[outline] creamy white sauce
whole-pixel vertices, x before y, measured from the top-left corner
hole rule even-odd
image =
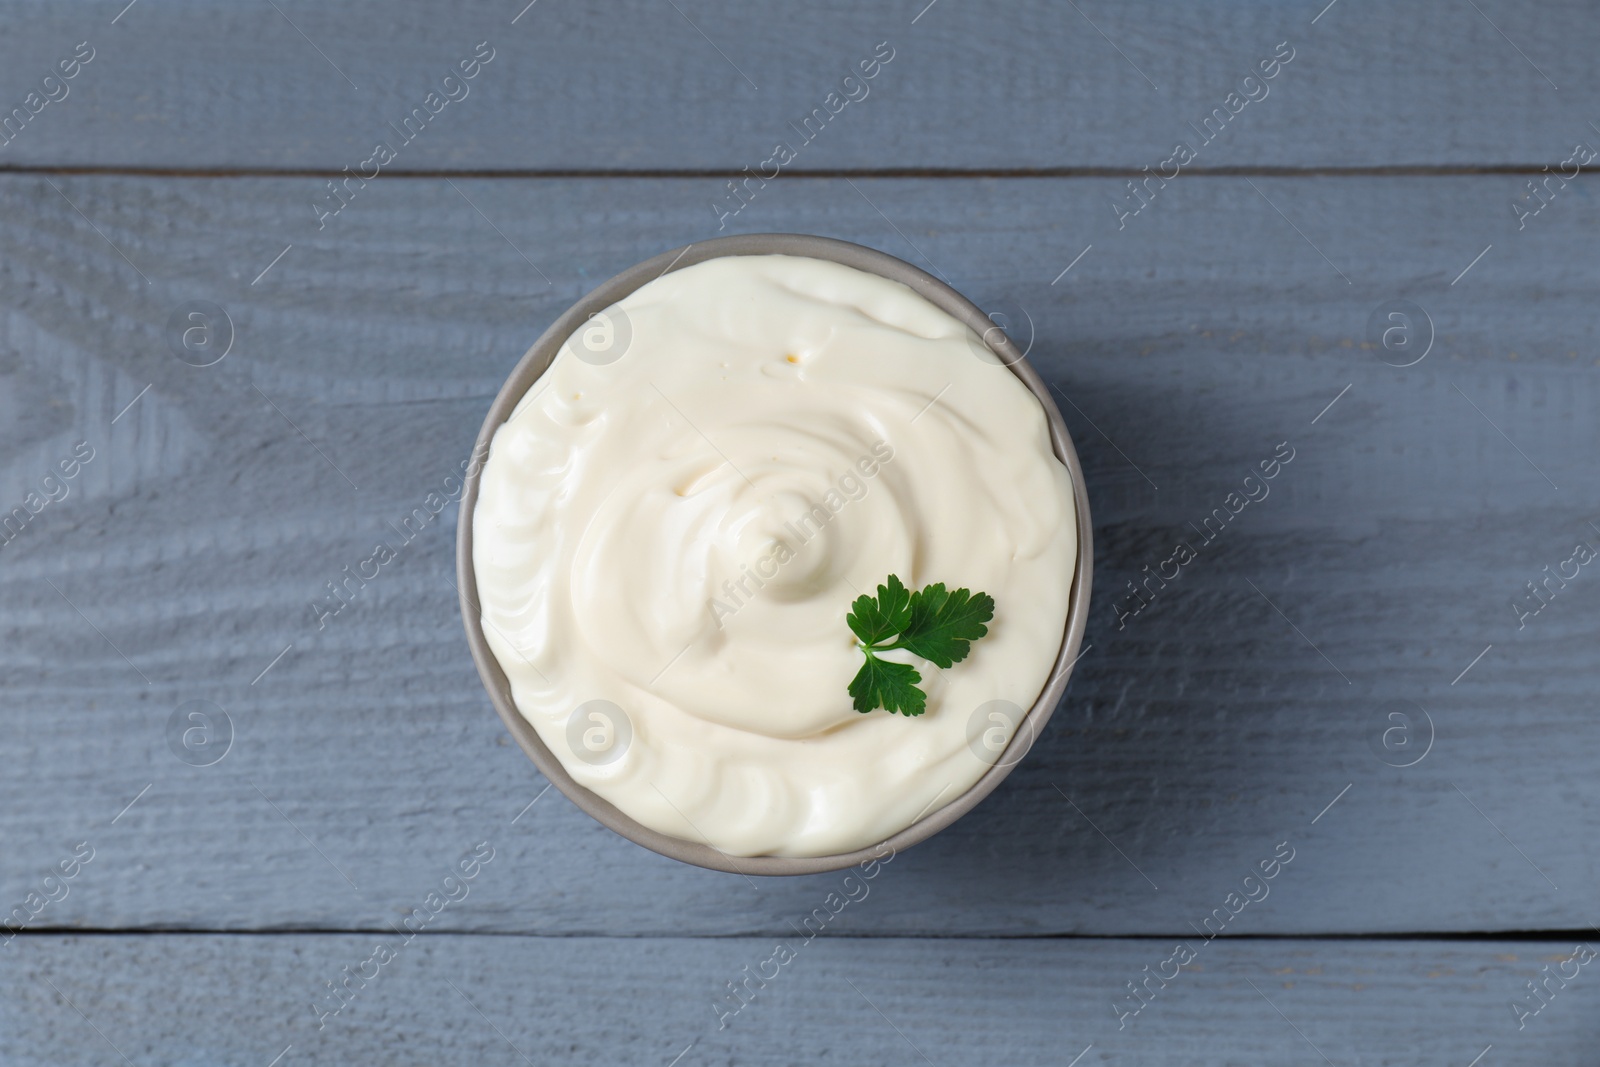
[[[825,856],[875,844],[963,792],[987,770],[1011,729],[991,701],[1028,709],[1044,687],[1062,639],[1078,543],[1068,470],[1053,456],[1042,405],[966,326],[899,283],[827,261],[785,256],[717,258],[651,281],[574,335],[493,439],[473,517],[475,566],[485,634],[523,714],[575,779],[647,827],[737,855]],[[863,660],[844,618],[858,593],[870,593],[893,572],[914,589],[934,582],[991,593],[998,605],[987,636],[947,671],[902,651],[888,655],[917,665],[929,710],[921,717],[855,712],[846,689]]]

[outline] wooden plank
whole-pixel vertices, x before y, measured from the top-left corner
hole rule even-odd
[[[1201,149],[1195,167],[1543,166],[1563,159],[1575,140],[1592,140],[1596,98],[1589,52],[1592,11],[1580,1],[1499,0],[1474,6],[1439,0],[1408,5],[1404,20],[1373,18],[1358,5],[1219,0],[1062,6],[1042,0],[1007,5],[1003,18],[980,5],[827,2],[755,8],[723,0],[668,5],[646,0],[601,7],[508,1],[231,5],[195,0],[142,0],[135,7],[14,4],[0,50],[0,104],[9,114],[83,41],[95,57],[0,150],[0,165],[355,170],[382,139],[397,149],[390,170],[758,169],[781,140],[798,152],[788,169],[1156,167],[1182,139]],[[411,141],[394,130],[481,41],[495,56]],[[1227,99],[1282,43],[1293,58],[1250,104]],[[882,41],[894,57],[865,87],[841,86]],[[1191,129],[1219,108],[1238,112],[1208,146]],[[809,138],[795,129],[817,108],[840,110]]]
[[[1182,179],[1118,231],[1108,181],[793,181],[747,208],[741,228],[826,231],[934,265],[986,306],[1022,306],[1037,329],[1030,359],[1065,393],[1095,506],[1098,569],[1088,653],[1047,735],[1001,791],[947,833],[895,860],[893,906],[864,906],[854,928],[862,934],[1188,933],[1285,840],[1298,853],[1267,901],[1240,919],[1244,933],[1567,929],[1592,924],[1600,813],[1592,783],[1595,601],[1587,569],[1519,630],[1512,599],[1594,532],[1595,291],[1597,206],[1582,195],[1559,196],[1520,232],[1505,207],[1516,178],[1413,179]],[[458,468],[494,389],[543,324],[599,279],[652,253],[704,237],[711,181],[381,181],[324,229],[284,222],[317,191],[313,179],[152,180],[15,176],[0,180],[0,500],[16,501],[81,439],[98,450],[71,490],[0,551],[0,672],[19,727],[0,733],[0,901],[21,902],[81,840],[97,851],[65,896],[32,919],[34,927],[386,930],[472,844],[489,840],[500,856],[470,906],[440,917],[441,930],[677,934],[784,933],[834,882],[746,880],[683,867],[620,841],[553,792],[517,818],[544,785],[503,734],[468,663],[451,585],[451,508],[321,631],[310,605]],[[1168,588],[1118,630],[1120,595],[1286,440],[1296,458]],[[1437,340],[1424,362],[1395,370],[1365,340],[1373,309],[1403,295],[1432,314]],[[198,299],[226,306],[236,329],[233,352],[209,369],[180,363],[163,336],[171,315]],[[216,766],[186,766],[168,747],[170,717],[194,699],[228,709],[236,740]],[[1419,764],[1402,770],[1379,760],[1391,709],[1430,713],[1436,741]]]
[[[1514,1000],[1537,1005],[1526,986],[1562,969],[1577,947],[1570,941],[1402,942],[1192,941],[1188,968],[1167,965],[1178,945],[1156,940],[1066,941],[862,939],[825,933],[809,942],[790,934],[782,965],[773,939],[623,939],[420,936],[408,944],[390,934],[389,957],[374,957],[378,942],[370,935],[27,937],[0,975],[0,1052],[10,1064],[153,1062],[327,1064],[371,1059],[374,1047],[406,1062],[741,1064],[848,1063],[919,1064],[1145,1064],[1161,1067],[1205,1063],[1470,1064],[1492,1046],[1484,1062],[1591,1065],[1597,990],[1595,963],[1565,965],[1569,982],[1549,979],[1547,1002],[1518,1029]],[[327,984],[341,981],[352,972],[348,1004],[337,1012]],[[1133,1015],[1125,983],[1146,980],[1148,1001]],[[725,998],[752,974],[743,1003]]]

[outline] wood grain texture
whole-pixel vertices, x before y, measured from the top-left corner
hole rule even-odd
[[[0,1057],[17,1066],[106,1063],[219,1064],[289,1064],[389,1063],[898,1064],[1138,1064],[1153,1067],[1248,1063],[1466,1066],[1492,1046],[1483,1063],[1593,1064],[1599,991],[1592,961],[1564,989],[1552,982],[1549,1002],[1519,1030],[1511,1002],[1575,950],[1571,942],[1405,942],[1387,945],[1293,940],[1197,943],[1195,961],[1164,985],[1151,979],[1148,1003],[1119,1030],[1115,1004],[1128,983],[1158,969],[1176,947],[1165,940],[966,941],[856,938],[823,934],[808,944],[790,934],[792,960],[763,966],[778,947],[772,939],[611,939],[421,936],[381,967],[364,968],[370,980],[337,1016],[320,1017],[312,1002],[374,954],[374,938],[354,936],[52,936],[27,938],[0,974]],[[719,1031],[717,1005],[748,969],[772,976]]]
[[[1593,925],[1600,809],[1593,786],[1596,578],[1586,569],[1520,630],[1511,600],[1595,532],[1595,203],[1576,189],[1517,231],[1507,205],[1514,177],[1430,179],[1180,179],[1120,231],[1106,205],[1117,181],[796,180],[771,188],[736,220],[746,230],[812,230],[873,245],[939,271],[985,306],[1020,308],[1034,331],[1030,359],[1064,393],[1095,508],[1097,577],[1087,654],[1049,731],[1002,789],[952,829],[893,861],[894,886],[851,921],[859,934],[1190,933],[1280,841],[1297,849],[1295,863],[1230,933],[1574,929]],[[82,439],[97,451],[62,499],[0,550],[0,679],[21,727],[0,732],[0,902],[20,903],[81,840],[97,850],[64,897],[29,921],[37,928],[389,929],[473,843],[491,841],[500,856],[471,901],[439,918],[439,930],[672,935],[783,934],[836,879],[752,880],[689,869],[620,841],[553,792],[517,818],[545,785],[501,729],[470,667],[451,586],[453,508],[424,529],[353,603],[319,631],[310,605],[459,468],[494,391],[535,334],[583,290],[649,254],[704,237],[715,180],[377,181],[319,233],[307,204],[315,179],[173,180],[12,176],[0,181],[0,495],[8,510]],[[1155,565],[1284,441],[1296,458],[1152,604],[1117,627],[1125,583]],[[225,306],[236,330],[229,357],[203,370],[176,360],[164,336],[170,315],[198,299]],[[1430,313],[1437,337],[1424,362],[1395,370],[1365,338],[1373,308],[1402,295]],[[169,717],[192,699],[227,708],[236,739],[215,767],[185,766],[168,748]],[[1435,743],[1415,767],[1380,762],[1387,712],[1422,707],[1433,717]]]
[[[1593,10],[1581,2],[1424,0],[1392,19],[1356,3],[1255,0],[1060,5],[1039,0],[993,8],[951,2],[823,3],[756,7],[720,0],[582,5],[553,0],[474,0],[468,3],[220,4],[198,0],[59,5],[38,1],[8,5],[0,46],[0,105],[9,113],[83,40],[96,51],[60,102],[47,104],[0,153],[0,165],[338,170],[359,165],[481,40],[496,50],[465,99],[445,107],[391,165],[404,170],[692,169],[731,172],[763,163],[778,141],[801,141],[795,129],[880,42],[889,41],[895,59],[789,164],[793,169],[1155,167],[1282,41],[1296,57],[1196,160],[1198,167],[1544,166],[1561,160],[1576,140],[1590,139],[1599,100],[1592,70]]]
[[[1579,542],[1600,550],[1597,207],[1585,179],[1527,184],[1600,133],[1590,4],[1424,0],[1393,12],[1350,0],[750,4],[714,0],[271,2],[0,4],[0,799],[0,927],[0,1025],[1,1064],[607,1063],[694,1064],[1594,1064],[1600,962],[1555,979],[1580,944],[1600,947],[1600,792],[1595,787],[1600,571],[1569,563]],[[1004,787],[952,828],[865,876],[746,879],[682,866],[621,841],[548,787],[504,733],[471,669],[453,589],[454,503],[430,520],[506,373],[547,322],[608,275],[660,251],[721,233],[809,231],[874,245],[941,276],[996,314],[1054,388],[1082,458],[1096,521],[1095,594],[1084,658],[1049,729]],[[1295,57],[1214,136],[1196,127],[1283,41]],[[382,540],[400,555],[323,625],[313,607]],[[461,98],[430,115],[426,98],[481,40],[495,51]],[[822,129],[830,91],[882,41],[894,58]],[[1180,938],[1197,956],[1131,1016],[1128,983],[1163,971]],[[383,944],[394,956],[334,1015],[329,989]],[[770,970],[781,943],[795,956],[734,1015],[728,983]],[[383,140],[397,149],[377,180],[328,186]],[[1178,179],[1130,185],[1182,141],[1199,148]],[[1244,504],[1245,474],[1292,447],[1266,498]],[[192,710],[227,728],[200,755],[178,743]],[[800,147],[777,180],[726,181],[771,159],[776,141]],[[43,81],[82,41],[94,56],[63,88]],[[198,310],[210,332],[184,363],[173,346]],[[1131,596],[1186,541],[1197,558]]]

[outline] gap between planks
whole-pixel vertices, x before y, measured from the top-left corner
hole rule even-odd
[[[1216,940],[1239,942],[1352,942],[1407,944],[1429,942],[1497,943],[1501,942],[1560,943],[1584,941],[1600,934],[1600,930],[1589,928],[1550,930],[1519,930],[1462,932],[1336,933],[1272,933],[1220,935]],[[171,928],[32,927],[11,932],[17,938],[101,937],[124,938],[163,936],[204,937],[281,937],[367,936],[392,932],[384,928],[324,928],[316,927],[261,929]],[[772,932],[756,931],[707,934],[620,933],[609,934],[483,930],[424,930],[415,932],[417,938],[517,938],[547,940],[692,941],[753,940],[772,937]],[[1189,933],[1093,934],[925,934],[921,933],[835,934],[827,939],[835,941],[1001,941],[1162,942],[1190,937]]]
[[[1030,168],[954,168],[920,167],[897,168],[785,169],[780,177],[797,179],[1134,179],[1146,176],[1145,171],[1133,167],[1065,166]],[[1538,175],[1546,173],[1547,164],[1435,165],[1192,167],[1182,173],[1200,177],[1310,178],[1317,177],[1458,177],[1506,175]],[[746,176],[742,170],[729,168],[663,168],[607,169],[561,168],[513,169],[474,168],[458,169],[385,169],[382,177],[398,179],[654,179],[736,179]],[[184,168],[102,165],[0,164],[0,175],[18,175],[189,178],[309,178],[332,179],[345,176],[342,170],[317,168],[252,168],[248,167]]]

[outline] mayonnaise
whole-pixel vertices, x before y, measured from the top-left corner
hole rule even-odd
[[[574,779],[650,829],[737,855],[819,856],[847,852],[885,839],[966,790],[987,770],[1015,724],[994,707],[1029,708],[1042,691],[1061,646],[1078,544],[1069,472],[1053,454],[1041,403],[964,325],[900,283],[827,261],[787,256],[720,257],[663,275],[579,329],[493,437],[473,518],[473,558],[486,640],[509,680],[516,705]],[[853,600],[893,574],[913,590],[935,582],[992,594],[997,606],[987,634],[963,661],[944,671],[903,651],[887,655],[916,665],[928,698],[924,716],[855,712],[846,688],[864,660],[845,621]]]

